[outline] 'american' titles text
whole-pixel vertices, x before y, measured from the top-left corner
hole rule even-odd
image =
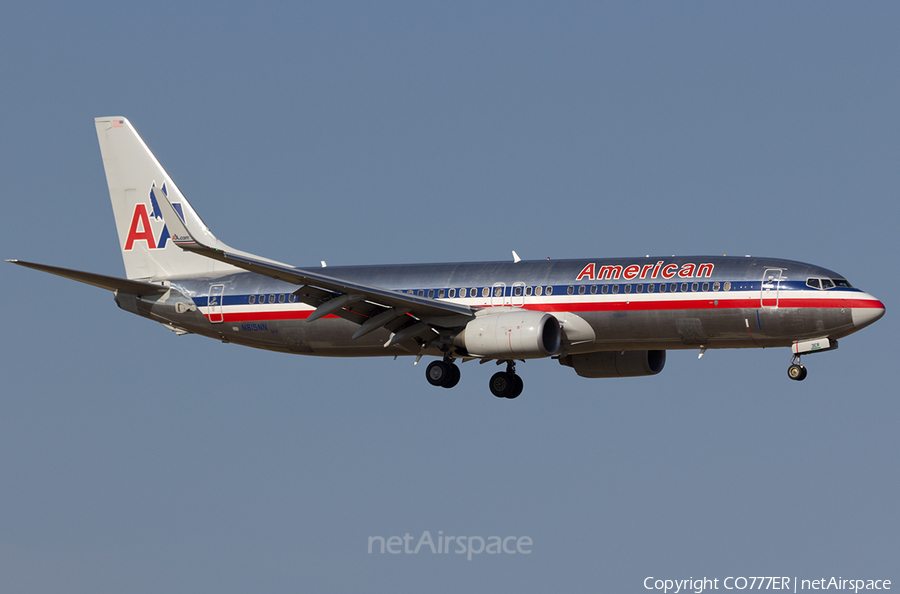
[[[671,279],[676,277],[683,278],[709,278],[712,274],[715,265],[711,263],[686,263],[682,264],[670,263],[666,264],[665,261],[659,261],[654,264],[647,264],[643,265],[633,264],[625,266],[617,265],[606,265],[598,266],[593,262],[586,265],[576,277],[576,281],[586,280],[617,280],[621,278],[626,280],[641,279]]]

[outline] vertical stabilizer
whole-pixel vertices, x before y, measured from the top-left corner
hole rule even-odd
[[[181,250],[172,241],[163,219],[161,209],[150,189],[156,187],[166,195],[193,235],[208,245],[216,247],[221,245],[204,224],[125,117],[101,117],[95,119],[95,123],[126,272],[128,279],[153,280],[182,276],[200,276],[238,270],[232,266]]]

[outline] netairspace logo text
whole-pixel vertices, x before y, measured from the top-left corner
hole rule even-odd
[[[506,554],[510,555],[519,554],[526,555],[531,554],[532,540],[528,535],[519,537],[513,536],[490,536],[486,538],[479,536],[444,536],[442,531],[438,532],[437,537],[433,539],[431,533],[425,530],[413,548],[411,544],[415,537],[408,533],[403,536],[392,536],[387,538],[380,536],[368,536],[368,553],[413,554],[425,553],[438,554],[449,554],[451,551],[456,554],[467,554],[467,560],[471,561],[473,556],[484,553],[490,555]]]

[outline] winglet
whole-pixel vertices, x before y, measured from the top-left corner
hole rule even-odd
[[[178,246],[183,248],[200,245],[190,233],[183,221],[169,201],[167,196],[159,189],[153,186],[151,192],[159,207],[166,225],[171,235],[171,240]]]

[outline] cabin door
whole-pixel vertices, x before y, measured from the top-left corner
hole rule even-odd
[[[494,283],[491,289],[490,303],[492,307],[500,307],[505,305],[509,305],[507,298],[506,300],[505,291],[506,287],[505,283],[500,282],[498,283]]]
[[[212,284],[210,288],[208,299],[208,318],[211,323],[220,323],[224,321],[223,308],[224,284]]]
[[[761,284],[761,308],[778,308],[779,291],[782,274],[782,269],[766,269]]]

